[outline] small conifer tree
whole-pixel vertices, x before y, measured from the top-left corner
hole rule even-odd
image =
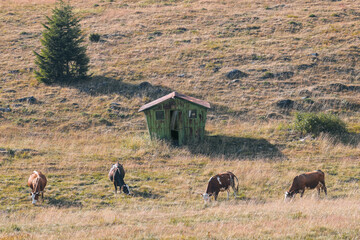
[[[84,39],[80,27],[79,20],[72,11],[72,7],[60,0],[57,6],[52,10],[53,14],[51,17],[47,17],[47,23],[43,25],[45,29],[42,34],[42,39],[40,40],[43,47],[40,53],[34,52],[36,57],[35,62],[39,69],[35,73],[37,79],[45,83],[49,84],[57,82],[72,82],[82,80],[87,78],[89,59],[86,53],[86,47],[82,45]]]

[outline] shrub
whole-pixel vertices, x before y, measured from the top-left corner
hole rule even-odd
[[[347,133],[346,124],[337,116],[333,114],[317,113],[297,113],[295,116],[295,121],[294,126],[295,130],[299,131],[303,134],[312,134],[313,136],[317,136],[321,133],[327,133],[336,135],[340,134]]]
[[[272,73],[267,71],[268,72],[265,72],[263,76],[260,78],[265,79],[274,78],[275,76],[276,75]]]
[[[96,33],[92,33],[91,35],[90,33],[89,40],[92,42],[99,42],[100,40],[100,35]]]

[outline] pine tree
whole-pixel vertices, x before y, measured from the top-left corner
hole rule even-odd
[[[86,47],[82,45],[84,38],[80,28],[79,19],[73,14],[71,6],[60,0],[57,5],[53,10],[53,14],[51,17],[47,17],[47,23],[43,25],[45,29],[42,34],[42,39],[40,40],[43,47],[40,53],[34,52],[36,58],[35,62],[39,69],[35,73],[37,79],[45,83],[49,84],[57,82],[72,82],[82,80],[87,78],[89,59],[86,54]]]

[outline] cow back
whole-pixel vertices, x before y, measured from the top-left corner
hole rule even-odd
[[[45,175],[38,171],[31,174],[28,180],[28,185],[32,190],[32,192],[37,192],[44,191],[45,187],[47,183],[47,179],[45,176]]]
[[[118,175],[123,178],[125,177],[125,171],[122,164],[116,163],[118,164],[114,164],[110,170],[108,175],[110,180],[113,181],[114,181],[115,175]]]
[[[231,183],[232,176],[230,175],[233,173],[227,172],[225,173],[218,174],[210,178],[208,183],[208,187],[206,191],[206,193],[210,194],[228,189]]]
[[[319,183],[320,182],[324,182],[324,174],[323,172],[318,170],[319,171],[309,172],[296,176],[293,181],[292,185],[289,191],[289,192],[293,192],[297,193],[300,190],[304,190],[302,189],[308,188],[312,189],[317,187]]]
[[[120,164],[116,164],[110,169],[109,176],[110,181],[114,182],[115,183],[119,186],[121,186],[125,184],[124,180],[125,172],[123,166]]]
[[[313,171],[315,172],[311,172],[304,174],[303,173],[305,180],[306,178],[305,185],[306,187],[311,189],[316,188],[319,183],[320,182],[324,182],[324,173],[321,171]]]

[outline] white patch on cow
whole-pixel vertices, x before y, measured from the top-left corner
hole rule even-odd
[[[289,195],[289,192],[286,192],[284,198],[284,202],[287,202],[292,199],[291,198]]]
[[[36,171],[34,171],[32,172],[39,176],[39,173]]]
[[[209,177],[211,178],[207,181],[210,182],[211,181],[213,177]]]
[[[210,195],[207,193],[203,193],[205,194],[202,194],[204,201],[206,202],[210,200]]]
[[[38,201],[35,199],[35,195],[37,194],[33,193],[32,194],[32,204],[34,204]]]
[[[130,195],[130,190],[128,185],[127,184],[123,185],[126,187],[128,191],[128,195]]]
[[[217,177],[217,179],[220,185],[222,185],[221,180],[220,182],[220,177]]]

